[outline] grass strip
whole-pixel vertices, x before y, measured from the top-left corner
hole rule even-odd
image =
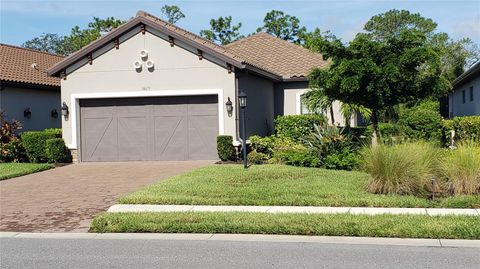
[[[51,164],[39,163],[0,163],[0,180],[3,180],[11,178],[25,175],[46,170],[50,169],[54,167],[55,166]]]
[[[240,165],[215,165],[195,170],[169,179],[147,187],[120,199],[120,203],[129,204],[177,204],[200,205],[270,205],[303,206],[388,207],[405,207],[476,208],[480,207],[480,195],[462,195],[432,200],[411,195],[385,195],[373,194],[366,191],[367,182],[369,178],[368,174],[356,171],[342,171],[311,168],[305,168],[282,165],[255,165],[246,170]]]
[[[375,215],[329,214],[282,214],[231,212],[220,213],[216,212],[170,212],[166,213],[105,213],[98,215],[93,221],[89,231],[103,233],[135,233],[140,232],[163,233],[224,233],[257,234],[310,235],[335,236],[388,237],[411,238],[439,238],[462,239],[480,239],[480,218],[473,216],[439,216],[397,215]]]

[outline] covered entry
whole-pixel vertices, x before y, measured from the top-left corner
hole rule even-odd
[[[216,146],[216,137],[219,133],[218,104],[218,99],[217,95],[197,96],[159,97],[133,98],[97,99],[80,99],[81,161],[88,161],[173,160],[182,160],[217,159]]]

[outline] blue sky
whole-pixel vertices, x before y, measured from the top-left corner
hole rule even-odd
[[[0,42],[9,44],[20,45],[25,41],[46,32],[63,35],[69,33],[71,28],[76,25],[83,27],[95,16],[100,17],[112,16],[127,19],[135,15],[136,11],[141,9],[156,15],[160,15],[160,8],[165,4],[174,4],[180,6],[186,17],[177,24],[197,34],[202,29],[208,28],[210,19],[222,16],[231,15],[234,21],[243,23],[241,30],[243,34],[254,32],[257,27],[261,25],[265,13],[273,9],[277,9],[298,17],[303,25],[312,30],[316,27],[320,27],[321,31],[330,30],[336,35],[348,41],[358,32],[362,29],[363,24],[373,15],[393,9],[406,9],[412,12],[419,12],[425,17],[430,18],[437,22],[439,31],[446,32],[455,39],[469,37],[480,45],[480,0],[467,0],[463,1],[445,0],[367,0],[363,1],[359,0],[276,0],[245,0],[241,1],[197,0],[184,1],[120,0],[115,1],[95,0],[63,0],[59,1],[45,0],[0,0]]]

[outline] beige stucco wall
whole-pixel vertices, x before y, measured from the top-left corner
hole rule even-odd
[[[118,50],[111,46],[94,53],[93,65],[89,65],[86,60],[67,69],[67,79],[62,81],[62,100],[71,106],[72,94],[84,94],[93,93],[97,94],[108,93],[137,92],[141,94],[147,91],[151,93],[166,91],[167,92],[185,90],[205,90],[220,89],[223,93],[222,107],[225,111],[225,103],[228,97],[233,101],[235,100],[235,83],[234,72],[228,73],[226,69],[212,62],[216,59],[204,54],[204,60],[199,60],[198,56],[185,49],[195,50],[187,45],[177,42],[173,48],[162,33],[153,34],[148,32],[144,35],[139,33],[139,29],[135,29],[120,38],[120,46]],[[148,52],[148,60],[153,60],[155,64],[154,70],[147,70],[144,64],[141,71],[137,72],[133,66],[134,61],[141,60],[139,52],[145,48]],[[236,132],[234,115],[230,116],[224,111],[223,124],[224,133],[235,137]],[[62,124],[64,139],[68,145],[72,145],[72,118],[66,120],[62,118]],[[79,122],[77,113],[75,122]],[[79,140],[79,136],[77,131],[77,143]]]
[[[22,124],[21,132],[37,130],[42,130],[48,128],[59,128],[61,115],[60,106],[60,92],[57,90],[10,87],[6,87],[0,91],[0,110],[5,111],[6,118],[19,120]],[[32,113],[30,118],[24,117],[24,110],[29,107]],[[51,110],[56,109],[58,113],[58,118],[53,118],[51,115]]]
[[[297,115],[301,113],[300,106],[300,96],[309,90],[308,82],[290,82],[286,83],[280,83],[275,86],[275,115]],[[333,104],[334,119],[336,125],[345,126],[345,121],[341,113],[341,102],[335,101]],[[350,125],[352,126],[356,126],[355,116],[351,118]],[[324,114],[328,119],[330,123],[331,121],[330,112]]]

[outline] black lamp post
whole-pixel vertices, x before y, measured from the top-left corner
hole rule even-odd
[[[243,124],[242,133],[242,142],[243,160],[245,170],[248,166],[247,161],[247,150],[246,139],[247,141],[246,132],[246,119],[245,110],[247,103],[247,94],[242,91],[238,94],[239,106],[242,112],[242,126]]]

